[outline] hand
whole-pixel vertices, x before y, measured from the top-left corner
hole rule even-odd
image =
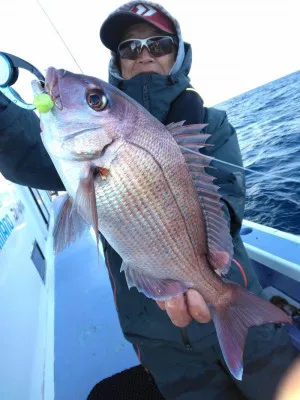
[[[295,399],[295,400],[300,398],[300,358],[298,358],[289,368],[280,382],[275,398],[277,400],[290,400]]]
[[[206,323],[210,321],[211,317],[210,312],[206,303],[201,294],[194,289],[188,289],[185,294],[178,296],[166,301],[157,301],[159,308],[166,311],[174,325],[178,327],[185,327],[194,319],[198,322],[202,323]]]

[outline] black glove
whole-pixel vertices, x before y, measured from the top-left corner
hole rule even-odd
[[[5,110],[10,102],[11,102],[0,90],[0,112]]]

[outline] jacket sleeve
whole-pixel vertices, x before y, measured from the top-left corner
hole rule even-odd
[[[225,215],[230,222],[231,234],[234,237],[239,231],[243,220],[245,203],[245,178],[244,171],[239,167],[243,167],[242,159],[236,132],[228,120],[226,112],[212,108],[207,109],[207,124],[206,131],[212,135],[207,142],[214,145],[206,148],[204,152],[216,159],[210,164],[217,169],[210,169],[209,173],[217,178],[214,183],[220,187],[219,193],[224,204],[224,208]],[[227,162],[236,165],[237,167],[219,162],[218,160]]]
[[[6,179],[21,185],[47,190],[65,190],[64,186],[54,166],[50,157],[46,151],[41,140],[40,133],[39,119],[33,111],[22,109],[6,99],[0,91],[0,172]]]

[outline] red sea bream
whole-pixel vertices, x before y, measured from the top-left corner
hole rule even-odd
[[[231,263],[233,250],[228,224],[223,215],[218,188],[213,182],[213,177],[206,173],[204,167],[208,167],[210,160],[200,154],[194,155],[187,150],[197,151],[205,145],[208,135],[199,133],[203,125],[184,126],[182,122],[173,123],[166,127],[133,100],[117,89],[96,78],[48,68],[45,89],[56,103],[50,112],[41,115],[42,140],[64,184],[69,196],[65,202],[58,219],[55,234],[56,250],[60,251],[82,230],[85,224],[99,230],[122,258],[122,270],[125,274],[129,289],[133,286],[150,298],[157,300],[165,300],[183,293],[189,288],[198,290],[209,305],[224,358],[233,376],[240,381],[243,372],[242,358],[248,327],[273,322],[291,322],[286,314],[278,308],[241,287],[223,279],[214,270],[226,274]],[[39,84],[35,84],[35,94],[43,90]]]

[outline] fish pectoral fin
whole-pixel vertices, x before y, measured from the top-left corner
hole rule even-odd
[[[76,211],[72,210],[73,206],[69,195],[65,195],[65,197],[62,201],[63,203],[60,208],[54,223],[53,236],[53,242],[54,250],[55,254],[56,254],[62,251],[70,244],[76,241],[81,235],[85,231],[89,228],[82,218]]]
[[[247,290],[233,283],[229,283],[226,285],[232,292],[231,299],[231,303],[217,306],[216,308],[211,305],[211,311],[221,349],[226,363],[232,375],[238,380],[242,380],[243,370],[243,353],[249,326],[257,326],[268,323],[291,323],[290,318],[280,309],[268,301],[255,295]]]
[[[95,177],[95,172],[99,172],[97,167],[88,166],[81,171],[81,176],[78,188],[75,196],[74,201],[72,212],[75,212],[80,215],[87,225],[89,225],[93,227],[96,237],[98,253],[99,255],[99,244],[98,221],[98,217],[96,201],[96,197],[94,181]]]
[[[143,293],[146,297],[151,298],[155,300],[167,300],[182,294],[189,288],[193,285],[190,283],[176,280],[168,279],[159,279],[152,276],[141,273],[139,269],[123,263],[122,266],[121,271],[124,271],[128,286],[129,290],[132,287],[136,287],[139,292]]]

